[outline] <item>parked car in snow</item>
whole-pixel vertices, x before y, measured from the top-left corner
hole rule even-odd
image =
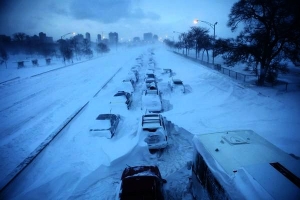
[[[145,75],[145,79],[144,79],[146,83],[156,82],[156,77],[153,71],[151,70],[147,70],[146,74]]]
[[[102,137],[111,138],[115,135],[116,131],[117,128],[120,120],[120,116],[115,114],[100,114],[96,119],[92,125],[92,126],[90,129],[90,131],[93,135]]]
[[[162,74],[169,74],[169,77],[172,77],[173,76],[173,72],[172,69],[166,68],[162,70]]]
[[[183,80],[177,79],[173,79],[173,78],[168,82],[169,88],[170,86],[171,91],[175,91],[178,90],[183,93],[185,93],[185,87],[182,81]]]
[[[151,149],[161,149],[165,148],[168,144],[168,132],[165,123],[165,119],[159,114],[147,114],[142,116],[142,127],[141,136],[146,138],[145,139],[144,141],[148,144],[148,148]]]
[[[135,84],[133,80],[131,79],[124,79],[122,82],[122,84],[119,84],[117,88],[117,91],[124,91],[129,93],[133,93],[135,89]]]
[[[165,200],[165,194],[164,185],[167,181],[163,179],[157,166],[136,166],[134,167],[126,167],[123,172],[121,178],[121,182],[119,186],[119,191],[118,198],[121,200],[142,200],[146,199],[157,200]]]
[[[129,71],[129,76],[131,76],[133,80],[137,83],[139,80],[139,75],[138,70],[131,69],[130,73]]]
[[[132,103],[132,94],[124,91],[118,91],[113,97],[113,98],[110,102],[111,105],[117,105],[126,106],[126,107],[129,111],[129,109]]]
[[[146,79],[145,82],[145,90],[158,90],[157,85],[157,83],[152,79]]]
[[[155,89],[149,89],[151,88],[144,90],[142,97],[142,109],[145,109],[149,112],[161,112],[162,110],[162,105],[161,96],[159,90]]]
[[[155,63],[152,59],[150,62],[149,60],[148,67],[150,69],[154,69],[156,64]]]

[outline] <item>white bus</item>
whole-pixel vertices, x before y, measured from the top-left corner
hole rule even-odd
[[[266,140],[251,130],[238,130],[236,131],[231,131],[212,133],[200,135],[196,135],[193,139],[193,143],[195,148],[192,169],[192,186],[193,194],[196,199],[265,199],[300,199],[300,160],[295,156],[291,156]]]

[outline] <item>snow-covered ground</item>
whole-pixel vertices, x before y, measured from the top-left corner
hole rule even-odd
[[[187,169],[187,162],[192,160],[193,147],[192,142],[193,135],[228,130],[251,129],[286,152],[300,157],[300,136],[297,132],[300,128],[300,92],[297,88],[286,92],[275,88],[259,88],[248,83],[237,82],[232,78],[168,51],[162,46],[152,46],[119,50],[97,58],[65,67],[59,60],[54,60],[50,66],[30,67],[16,69],[16,63],[9,63],[8,69],[1,65],[0,83],[1,96],[0,113],[1,118],[0,127],[0,168],[1,172],[0,181],[2,187],[10,180],[19,164],[40,146],[46,138],[57,131],[67,119],[88,102],[87,106],[81,111],[45,149],[1,194],[1,198],[8,199],[114,199],[123,169],[128,165],[157,165],[160,169],[163,178],[167,179],[166,189],[169,199],[189,199],[188,184],[191,171]],[[143,81],[150,58],[153,58],[156,64],[155,69],[159,89],[162,93],[163,115],[168,120],[169,144],[165,150],[156,154],[150,154],[146,145],[139,133],[141,116],[146,110],[141,110],[142,100],[142,91],[145,87]],[[139,70],[140,79],[133,94],[133,104],[131,110],[120,110],[109,105],[109,100],[122,86],[122,80],[128,76],[129,70],[139,62],[135,59],[142,55],[143,65]],[[89,128],[99,114],[111,112],[122,115],[116,136],[111,139],[101,138],[89,133]],[[186,93],[172,92],[168,86],[169,74],[162,73],[165,68],[173,70],[174,77],[182,80],[186,88]],[[56,68],[60,69],[36,76],[32,76]],[[299,81],[299,75],[291,77]],[[153,48],[154,56],[148,50]]]

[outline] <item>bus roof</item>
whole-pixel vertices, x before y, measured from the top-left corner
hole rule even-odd
[[[193,141],[195,148],[201,155],[209,167],[214,169],[210,171],[216,172],[219,180],[224,180],[229,177],[237,176],[242,171],[253,177],[251,179],[256,181],[271,197],[280,199],[289,197],[293,197],[290,195],[300,195],[300,185],[299,181],[300,173],[300,160],[294,158],[251,130],[236,130],[234,131],[229,131],[197,135],[194,137]],[[281,185],[283,189],[279,189]]]

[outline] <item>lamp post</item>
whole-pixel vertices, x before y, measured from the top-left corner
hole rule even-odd
[[[67,33],[61,36],[61,39],[64,39],[62,38],[68,35],[71,34],[75,35],[77,33],[73,32],[69,32],[71,33]]]
[[[197,24],[198,22],[202,22],[208,25],[212,28],[213,28],[214,32],[214,41],[213,48],[213,52],[212,57],[213,55],[213,61],[212,62],[214,66],[214,50],[215,46],[214,48],[215,44],[215,26],[216,26],[218,22],[216,22],[213,24],[209,22],[196,19],[194,21],[194,24]]]

